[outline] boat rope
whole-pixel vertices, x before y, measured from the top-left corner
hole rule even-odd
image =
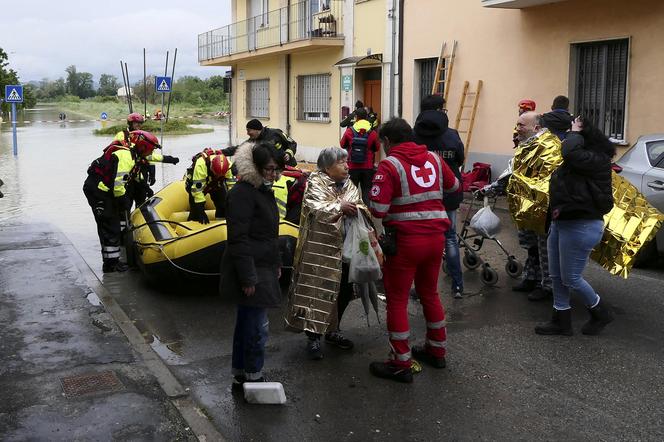
[[[179,270],[189,273],[201,276],[219,276],[222,274],[218,273],[214,273],[198,272],[193,270],[187,269],[179,265],[172,261],[168,255],[164,251],[162,245],[153,243],[135,243],[145,248],[150,248],[159,250],[163,256],[167,259],[169,263]]]

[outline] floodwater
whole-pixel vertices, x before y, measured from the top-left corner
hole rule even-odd
[[[81,253],[87,262],[96,270],[101,264],[99,245],[93,216],[82,191],[87,169],[92,160],[100,156],[104,147],[111,142],[111,137],[94,135],[93,130],[102,127],[99,121],[18,124],[18,156],[13,157],[11,124],[6,121],[0,125],[0,177],[5,183],[1,190],[5,196],[0,201],[0,225],[24,222],[47,222],[55,225],[65,234]],[[204,121],[212,126],[215,132],[183,136],[165,136],[163,153],[180,157],[179,165],[157,164],[157,181],[152,190],[158,191],[166,184],[183,177],[192,156],[205,147],[226,147],[228,138],[228,127],[213,121]],[[61,109],[52,105],[41,105],[19,116],[19,121],[57,120]],[[82,119],[86,117],[67,112],[69,119]]]

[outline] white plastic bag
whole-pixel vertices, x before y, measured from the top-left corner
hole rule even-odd
[[[487,238],[493,238],[495,234],[497,234],[500,229],[500,220],[498,216],[494,214],[490,207],[486,198],[484,200],[484,207],[478,210],[471,219],[469,226],[479,234]]]
[[[382,278],[382,274],[379,263],[371,243],[369,236],[370,227],[362,214],[357,214],[359,215],[351,220],[351,227],[347,231],[346,239],[349,240],[349,235],[353,235],[350,239],[352,245],[350,249],[351,251],[349,273],[349,282],[358,283],[364,283],[378,280]],[[346,249],[346,241],[343,248]]]

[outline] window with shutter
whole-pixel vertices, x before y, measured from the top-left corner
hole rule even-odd
[[[250,80],[246,81],[246,116],[253,118],[269,118],[269,79],[261,79],[259,80]]]
[[[617,140],[625,140],[626,87],[627,83],[629,40],[625,39],[576,44],[573,45],[573,65],[575,81],[573,95],[575,114],[580,114],[590,119],[601,130],[608,136]]]
[[[415,101],[418,103],[425,97],[431,94],[432,89],[435,77],[435,73],[437,67],[438,57],[430,58],[416,60],[417,66],[419,70],[419,86],[418,90],[419,94]],[[442,82],[437,93],[443,94]],[[416,108],[419,109],[419,103]]]
[[[317,74],[313,75],[298,76],[297,80],[298,88],[298,119],[306,121],[322,121],[326,122],[330,120],[330,74]]]

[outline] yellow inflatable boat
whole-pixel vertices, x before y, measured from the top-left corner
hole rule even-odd
[[[132,212],[130,219],[133,236],[135,261],[149,279],[170,280],[174,278],[202,276],[218,277],[221,260],[227,235],[225,219],[215,219],[214,205],[207,196],[206,209],[210,224],[202,224],[196,221],[187,221],[189,214],[189,203],[184,181],[176,181],[165,187]],[[284,267],[291,267],[298,234],[298,226],[283,220],[280,223],[280,245]]]

